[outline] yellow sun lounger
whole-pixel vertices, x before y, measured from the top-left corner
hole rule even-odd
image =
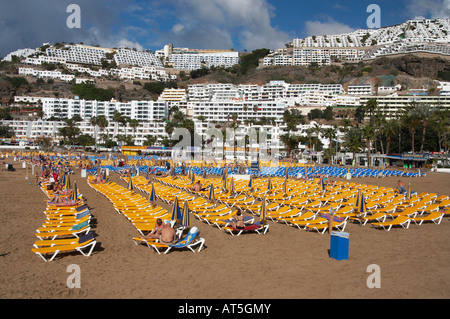
[[[414,223],[418,225],[422,225],[422,223],[426,221],[430,221],[438,225],[440,224],[444,215],[444,213],[438,212],[433,212],[425,216],[421,216],[412,218],[410,219],[415,222]]]
[[[390,231],[393,226],[400,226],[404,228],[404,229],[408,229],[410,224],[411,220],[410,218],[404,215],[401,215],[391,221],[377,223],[373,223],[372,226],[380,228],[382,228],[386,231]]]
[[[311,230],[315,230],[320,234],[324,234],[326,230],[327,230],[329,226],[328,222],[324,223],[316,224],[312,224],[306,225],[306,229]],[[332,224],[332,228],[335,228],[342,232],[345,228],[347,223],[348,222],[344,221],[339,222],[333,221]]]
[[[82,236],[75,242],[67,243],[67,241],[59,243],[58,240],[50,241],[42,241],[34,245],[34,248],[31,250],[40,257],[46,262],[55,260],[54,259],[59,253],[66,252],[76,251],[80,253],[85,256],[90,256],[95,246],[96,242],[94,238],[92,233]],[[51,258],[46,258],[45,256],[51,254]],[[83,250],[88,249],[89,248],[86,254]]]

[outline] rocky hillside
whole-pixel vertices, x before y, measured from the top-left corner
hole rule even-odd
[[[202,83],[264,84],[273,80],[283,80],[289,83],[341,83],[345,88],[350,84],[366,83],[375,86],[389,86],[401,84],[404,90],[422,88],[429,90],[437,87],[438,83],[434,80],[445,80],[450,81],[450,57],[436,56],[421,54],[400,56],[379,58],[369,63],[345,64],[320,67],[305,67],[283,66],[260,67],[247,70],[245,74],[235,70],[215,70],[206,75],[193,79],[178,82],[178,87],[187,88],[187,84]],[[0,100],[5,102],[17,95],[72,97],[72,84],[55,81],[38,81],[34,78],[26,77],[28,84],[10,80],[17,76],[18,65],[5,65],[0,70]],[[111,89],[114,93],[114,97],[119,100],[150,100],[156,97],[143,87],[146,81],[140,80],[134,83],[99,79],[95,86],[106,89]]]

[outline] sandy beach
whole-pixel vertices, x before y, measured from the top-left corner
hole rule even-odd
[[[32,180],[25,180],[25,171],[20,164],[9,159],[14,165],[16,172],[0,171],[0,265],[0,299],[78,298],[218,299],[254,299],[379,298],[445,299],[450,297],[450,241],[450,218],[445,216],[440,225],[430,223],[419,226],[412,223],[409,229],[395,228],[388,232],[371,227],[349,223],[345,231],[350,233],[349,260],[338,261],[329,257],[330,237],[272,222],[267,235],[249,234],[233,237],[192,217],[191,224],[198,227],[206,241],[204,249],[198,254],[187,251],[175,251],[163,256],[142,245],[136,246],[131,238],[139,234],[125,217],[117,213],[107,198],[93,190],[77,169],[70,179],[76,182],[95,218],[93,224],[98,244],[90,257],[79,254],[62,255],[51,262],[45,262],[30,250],[36,240],[35,230],[43,224],[46,196]],[[430,172],[424,177],[403,179],[414,191],[450,195],[450,179],[448,174]],[[67,288],[68,265],[79,265],[81,273],[81,288]],[[379,265],[381,273],[381,288],[367,288],[368,266]],[[398,177],[388,178],[359,178],[351,181],[364,184],[395,187]],[[110,179],[125,186],[113,172]]]

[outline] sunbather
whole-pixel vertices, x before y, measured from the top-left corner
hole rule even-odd
[[[170,228],[170,224],[163,224],[163,226],[161,230],[161,234],[159,238],[159,239],[162,244],[172,245],[178,242],[178,239],[176,235],[175,228],[174,230],[171,226]]]
[[[162,219],[158,218],[156,222],[155,227],[150,233],[143,237],[140,238],[144,239],[159,239],[161,235],[162,230],[164,227],[164,225]]]
[[[238,211],[233,217],[235,221],[236,222],[232,222],[232,224],[233,228],[241,230],[245,228],[244,223],[244,217],[240,211]]]
[[[73,206],[78,205],[82,203],[82,200],[80,199],[75,200],[67,198],[62,198],[57,195],[52,200],[48,202],[49,205],[56,206]]]

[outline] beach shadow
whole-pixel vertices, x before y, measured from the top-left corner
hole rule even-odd
[[[11,253],[9,252],[1,254],[0,253],[0,257],[4,257],[9,255]]]

